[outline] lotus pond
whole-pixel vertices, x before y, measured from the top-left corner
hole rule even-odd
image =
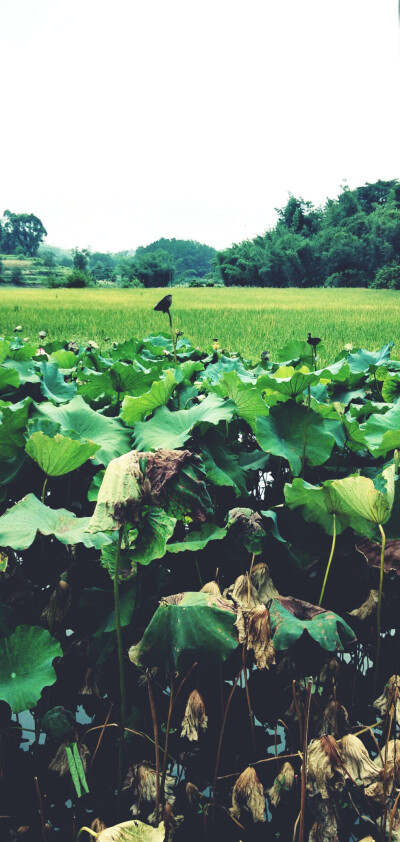
[[[321,842],[400,839],[400,643],[399,639],[400,559],[400,485],[398,481],[400,434],[400,366],[389,343],[374,351],[363,348],[342,351],[328,362],[322,345],[294,339],[255,365],[239,354],[198,349],[185,337],[163,333],[121,342],[86,343],[9,336],[0,339],[0,839],[33,842],[164,840],[291,840]]]

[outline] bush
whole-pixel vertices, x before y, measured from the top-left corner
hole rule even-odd
[[[74,269],[67,277],[65,285],[69,288],[82,288],[92,286],[92,282],[90,276],[83,271],[78,269]]]
[[[375,276],[374,280],[371,285],[373,288],[384,289],[400,289],[400,263],[393,263],[388,266],[379,269]]]
[[[118,285],[121,288],[143,288],[143,285],[137,277],[131,277],[127,275],[121,275]]]
[[[61,288],[67,286],[67,279],[65,276],[52,274],[46,277],[44,282],[47,287],[52,289]]]
[[[353,287],[351,288],[367,286],[366,278],[364,277],[363,273],[358,270],[350,269],[334,273],[327,278],[324,285],[326,287]]]
[[[22,282],[22,271],[20,267],[17,266],[12,269],[11,276],[11,282],[16,285],[20,285]]]

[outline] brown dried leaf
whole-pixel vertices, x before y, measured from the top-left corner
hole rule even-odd
[[[240,819],[241,812],[244,811],[251,814],[254,822],[264,822],[265,799],[263,787],[253,767],[247,767],[237,780],[234,786],[232,794],[232,815],[236,818]]]
[[[207,729],[208,719],[205,713],[205,707],[203,699],[199,692],[197,690],[193,690],[190,695],[187,703],[184,718],[182,722],[182,728],[181,737],[186,737],[191,741],[199,740],[199,729],[204,731]]]
[[[259,600],[264,603],[268,603],[270,599],[279,597],[279,593],[275,587],[270,575],[268,565],[262,562],[254,565],[251,575],[251,581],[257,592]]]
[[[366,600],[360,607],[349,612],[353,616],[361,620],[364,620],[368,618],[372,615],[375,615],[377,607],[378,601],[378,590],[371,589]]]
[[[386,540],[383,570],[387,573],[394,571],[400,576],[400,540]],[[356,545],[356,550],[362,554],[370,567],[380,568],[381,545],[365,539]]]
[[[396,692],[396,688],[398,688],[396,707],[396,721],[400,721],[400,675],[392,675],[385,686],[382,695],[374,701],[373,705],[379,712],[381,717],[387,715],[390,710]]]
[[[70,773],[69,765],[66,751],[66,747],[69,743],[68,740],[61,743],[53,759],[48,766],[49,770],[56,772],[62,777]],[[85,773],[87,769],[87,757],[90,753],[88,747],[83,743],[76,743]]]
[[[332,699],[325,707],[320,716],[317,728],[317,733],[320,737],[326,734],[334,736],[338,738],[347,733],[348,729],[348,713],[344,706]]]
[[[358,779],[362,780],[364,786],[367,786],[379,777],[379,767],[371,760],[367,750],[361,740],[356,735],[348,734],[341,739],[340,746],[342,759],[346,770],[354,780]]]
[[[272,806],[277,807],[279,804],[284,793],[290,792],[293,788],[295,780],[295,774],[293,766],[289,762],[285,762],[282,767],[281,771],[275,779],[272,787],[267,792],[270,801]]]

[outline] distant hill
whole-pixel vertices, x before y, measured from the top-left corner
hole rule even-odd
[[[145,254],[162,251],[167,253],[170,257],[174,265],[174,284],[195,278],[201,278],[213,269],[212,262],[216,254],[216,250],[212,247],[193,240],[169,239],[161,238],[148,245],[138,247],[135,254],[135,258],[139,259]]]

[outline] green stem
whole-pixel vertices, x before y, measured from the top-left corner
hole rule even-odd
[[[321,606],[329,573],[331,564],[333,557],[335,548],[336,538],[336,515],[337,514],[333,513],[333,531],[331,549],[330,554],[327,565],[324,578],[318,605]]]
[[[307,390],[308,394],[307,401],[307,408],[305,424],[305,428],[303,448],[301,464],[301,469],[300,476],[303,476],[305,465],[306,450],[308,429],[309,418],[310,404],[311,397],[310,392],[310,387],[308,384]]]
[[[167,770],[168,756],[168,745],[172,712],[173,707],[174,685],[174,679],[172,674],[170,680],[170,696],[168,714],[166,728],[165,742],[163,763],[160,789],[161,805],[163,806],[165,802],[165,783]]]
[[[123,527],[120,527],[115,560],[114,583],[114,596],[115,618],[119,668],[120,690],[120,717],[122,730],[125,726],[126,710],[125,684],[124,677],[124,667],[122,641],[121,623],[120,618],[120,609],[118,579],[118,575],[120,555],[123,533]]]
[[[170,324],[171,335],[173,348],[174,358],[175,365],[177,365],[176,343],[176,336],[174,335],[172,323],[172,319],[171,315],[170,310],[167,310]]]
[[[380,569],[379,586],[377,610],[377,636],[376,659],[374,681],[374,696],[375,696],[377,684],[379,667],[380,650],[381,636],[380,638],[381,628],[381,607],[383,583],[384,559],[386,540],[385,533],[381,524],[378,524],[382,539],[381,544]]]
[[[43,485],[42,490],[41,501],[44,505],[45,493],[48,480],[48,476],[46,475]]]

